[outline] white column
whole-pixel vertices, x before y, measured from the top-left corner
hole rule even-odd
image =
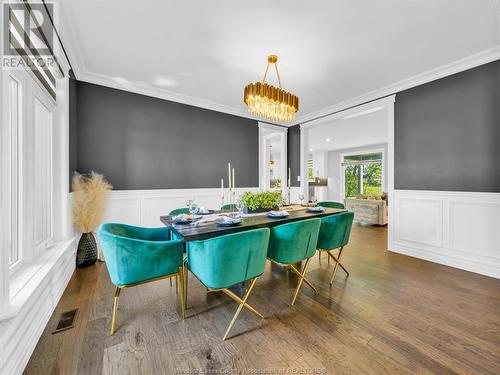
[[[57,100],[57,104],[54,112],[53,121],[53,135],[54,155],[53,178],[54,189],[53,193],[54,225],[54,239],[57,241],[67,239],[72,236],[73,231],[71,223],[71,215],[69,187],[69,82],[68,75],[66,72],[65,79],[58,79]]]
[[[7,132],[8,120],[7,106],[8,100],[8,91],[6,76],[6,70],[0,71],[0,106],[1,122],[0,133],[1,137],[0,144],[0,161],[1,165],[0,172],[1,173],[0,180],[0,311],[6,311],[9,300],[8,278],[9,272],[9,248],[6,242],[6,225],[8,219],[7,204],[9,197],[7,197],[8,191],[6,187],[10,180],[8,173],[8,164],[10,161],[7,148],[8,136]]]
[[[308,202],[309,196],[308,182],[307,175],[307,164],[309,149],[308,150],[309,144],[309,130],[301,125],[300,142],[300,190],[304,197],[304,202]]]
[[[395,126],[394,119],[394,110],[395,94],[391,97],[387,98],[389,101],[386,106],[387,116],[388,148],[387,157],[387,172],[384,177],[387,178],[388,198],[388,242],[387,240],[388,250],[392,250],[394,243],[394,227],[395,223],[394,208],[395,204],[394,193],[395,188],[394,183],[394,130]]]

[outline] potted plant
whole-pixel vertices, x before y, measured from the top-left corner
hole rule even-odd
[[[102,175],[91,171],[90,175],[84,175],[76,173],[73,177],[72,185],[73,189],[73,220],[76,227],[82,234],[78,244],[76,262],[76,267],[86,267],[94,264],[97,260],[98,251],[96,242],[92,232],[97,229],[102,220],[106,201],[109,191],[112,187]]]
[[[253,213],[266,212],[275,209],[277,209],[284,204],[284,200],[280,192],[259,192],[255,193],[251,192],[246,192],[241,196],[240,201],[244,208],[244,213]]]

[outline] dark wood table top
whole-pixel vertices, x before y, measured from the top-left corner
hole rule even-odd
[[[160,219],[163,224],[169,227],[185,242],[210,238],[218,236],[257,228],[272,227],[278,225],[311,218],[319,218],[348,211],[344,209],[325,208],[325,212],[316,213],[307,211],[306,209],[298,211],[289,212],[289,216],[285,218],[271,218],[264,214],[260,215],[242,217],[242,225],[226,227],[218,226],[216,222],[211,223],[207,225],[203,224],[198,226],[189,224],[174,224],[171,216],[161,216]]]

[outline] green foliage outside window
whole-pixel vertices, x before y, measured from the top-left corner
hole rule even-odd
[[[358,166],[349,165],[345,167],[345,196],[346,198],[351,197],[357,197],[355,196],[359,193],[358,190],[358,180],[359,166]]]
[[[345,197],[355,197],[359,194],[363,194],[369,196],[382,194],[382,163],[356,165],[345,165]],[[355,160],[359,161],[362,160],[382,160],[382,154],[367,154],[365,155],[357,155],[346,157],[344,161]],[[362,178],[363,191],[360,191],[360,179]]]

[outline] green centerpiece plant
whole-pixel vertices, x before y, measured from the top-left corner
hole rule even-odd
[[[283,205],[285,201],[280,192],[272,192],[269,191],[265,192],[246,192],[241,196],[240,200],[244,208],[244,213],[250,213],[265,212],[271,210],[276,209]]]

